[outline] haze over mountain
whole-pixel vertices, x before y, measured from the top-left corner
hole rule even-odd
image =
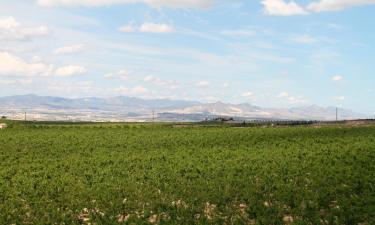
[[[334,120],[336,115],[336,107],[322,107],[315,105],[290,108],[264,108],[247,103],[235,104],[219,102],[213,103],[206,103],[180,100],[158,99],[145,99],[121,96],[108,98],[98,98],[94,97],[73,99],[49,96],[25,95],[3,97],[0,98],[0,114],[10,117],[16,117],[21,118],[25,111],[29,114],[29,119],[42,120],[42,119],[53,120],[67,118],[77,120],[83,120],[102,121],[106,120],[119,121],[129,120],[136,121],[143,121],[151,118],[154,112],[157,119],[174,121],[185,120],[198,121],[203,119],[208,116],[227,116],[245,119],[277,119],[300,120]],[[346,109],[339,108],[339,119],[345,120],[352,119],[366,118],[369,116]]]

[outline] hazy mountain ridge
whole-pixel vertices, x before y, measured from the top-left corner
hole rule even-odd
[[[94,97],[84,98],[79,98],[73,99],[57,97],[48,96],[28,95],[19,95],[15,96],[0,97],[0,107],[34,108],[59,109],[85,109],[110,110],[133,109],[137,110],[155,108],[182,107],[190,106],[199,103],[179,100],[157,99],[153,100],[149,100],[132,97],[126,97],[122,96],[107,98],[98,98]]]
[[[336,113],[336,107],[322,107],[315,105],[285,109],[286,108],[264,108],[247,103],[235,104],[219,102],[213,103],[203,103],[191,101],[162,99],[145,99],[121,96],[108,98],[98,98],[94,97],[73,99],[49,96],[27,95],[20,95],[16,96],[0,97],[0,114],[10,110],[15,112],[25,110],[41,114],[47,114],[52,115],[54,112],[65,113],[66,115],[75,114],[80,111],[82,115],[89,114],[96,119],[101,118],[104,120],[108,118],[121,120],[131,116],[137,121],[136,117],[149,118],[154,110],[157,114],[167,113],[169,119],[181,120],[184,115],[202,115],[193,118],[202,118],[206,115],[227,116],[254,119],[279,119],[302,120],[334,120]],[[366,118],[367,115],[357,113],[347,109],[339,109],[339,119],[353,119]],[[84,118],[90,121],[90,117]],[[77,119],[81,118],[77,115]]]
[[[264,108],[256,106],[246,103],[241,104],[237,104],[223,103],[220,102],[216,103],[211,103],[198,105],[181,109],[177,109],[170,112],[181,114],[197,114],[201,113],[217,115],[230,116],[245,117],[261,119],[262,118],[266,119],[270,119],[311,120],[332,120],[336,119],[336,107],[322,107],[314,105],[302,107],[288,108],[290,109],[280,108]],[[347,109],[339,108],[338,111],[339,119],[354,119],[367,118],[367,115],[361,114]]]

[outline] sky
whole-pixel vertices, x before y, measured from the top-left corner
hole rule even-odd
[[[97,97],[130,96],[150,99],[161,98],[214,102],[249,103],[265,107],[297,107],[307,105],[336,106],[348,108],[363,113],[375,114],[375,13],[375,0],[157,0],[0,0],[0,96],[33,94],[74,98],[83,97]]]

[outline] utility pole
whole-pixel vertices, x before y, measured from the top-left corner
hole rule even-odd
[[[25,123],[27,120],[27,113],[25,111],[24,118]]]
[[[152,114],[152,121],[154,124],[155,120],[155,111],[153,109]]]
[[[338,122],[338,107],[336,107],[336,122]]]

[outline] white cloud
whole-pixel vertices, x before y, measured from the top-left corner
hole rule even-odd
[[[55,70],[53,65],[44,63],[40,57],[34,56],[32,60],[28,62],[23,59],[11,54],[7,52],[0,52],[0,75],[7,76],[21,76],[25,77],[30,76],[48,76],[54,74],[58,76],[65,77],[86,73],[87,69],[84,67],[75,65],[71,65],[58,68]]]
[[[262,0],[261,4],[262,3],[264,7],[264,13],[268,15],[281,16],[303,15],[305,15],[309,13],[302,7],[293,1],[286,2],[283,0]]]
[[[57,6],[72,7],[80,6],[87,7],[110,6],[108,5],[120,4],[143,3],[148,5],[152,7],[164,7],[162,6],[173,8],[189,8],[202,9],[210,7],[213,4],[214,0],[36,0],[37,4],[44,7],[53,7]]]
[[[47,27],[43,26],[28,26],[22,25],[12,17],[2,17],[4,18],[0,18],[0,40],[15,41],[21,41],[29,39],[34,37],[43,36],[49,34],[49,30]]]
[[[42,61],[42,59],[36,56],[29,62],[21,58],[11,54],[7,52],[0,52],[0,75],[7,76],[18,76],[22,77],[33,76],[49,76],[53,74],[58,76],[65,77],[86,73],[87,69],[84,66],[70,65],[54,69],[55,68],[52,64],[48,64]]]
[[[230,86],[229,83],[225,82],[225,84],[224,82],[222,86],[224,87],[222,88],[228,88]]]
[[[115,79],[124,80],[128,80],[133,73],[132,71],[125,70],[121,70],[113,73],[110,73],[105,75],[104,78],[109,79]]]
[[[66,46],[55,49],[54,53],[57,54],[72,54],[80,52],[83,50],[83,45],[81,44],[77,44],[79,45]]]
[[[222,35],[234,37],[250,37],[255,35],[255,31],[248,29],[237,29],[235,30],[223,30],[220,32]]]
[[[201,81],[196,82],[195,86],[201,88],[206,88],[210,86],[212,84],[208,81],[203,80]]]
[[[341,77],[343,76],[337,75],[332,77],[332,81],[339,82],[337,81],[341,81],[345,78]]]
[[[317,1],[310,3],[307,7],[307,9],[314,12],[333,11],[338,11],[353,7],[360,6],[364,5],[375,4],[375,0],[319,0],[321,1]]]
[[[177,81],[173,80],[166,80],[150,75],[148,76],[147,76],[143,79],[145,83],[146,82],[151,83],[155,85],[167,87],[169,89],[175,89],[179,87],[179,83]]]
[[[244,94],[243,92],[241,96],[247,98],[253,97],[255,95],[251,92],[244,92]]]
[[[64,77],[68,77],[76,75],[83,74],[87,72],[87,69],[85,67],[76,65],[71,65],[62,67],[56,69],[55,74],[58,76]]]
[[[297,97],[292,96],[288,93],[286,92],[283,92],[279,93],[276,97],[285,100],[283,101],[287,101],[290,104],[304,104],[308,102],[304,97],[299,97],[301,96]]]
[[[144,79],[145,82],[151,82],[155,81],[156,78],[155,77],[150,75],[151,76],[146,76]]]
[[[335,99],[333,100],[340,102],[344,101],[345,100],[345,96],[337,96],[333,98]]]
[[[21,26],[20,25],[13,17],[4,17],[6,18],[1,18],[0,21],[0,28],[3,29],[9,29],[17,27]]]
[[[166,24],[148,23],[144,23],[139,26],[139,27],[132,24],[130,24],[123,26],[117,29],[121,32],[128,33],[136,32],[149,33],[170,33],[175,32],[175,28],[170,25]]]
[[[338,11],[353,7],[366,5],[375,4],[375,0],[317,0],[310,3],[305,7],[298,4],[292,0],[262,0],[263,5],[265,14],[270,15],[283,16],[302,15],[306,15],[312,12],[312,13],[328,11]]]
[[[11,76],[45,76],[50,75],[53,69],[53,66],[40,62],[28,62],[22,59],[7,52],[0,52],[0,75]]]
[[[289,96],[290,95],[286,92],[282,92],[278,94],[277,97],[280,98],[285,98]]]
[[[175,31],[175,30],[172,26],[165,24],[147,23],[145,23],[141,25],[139,29],[140,32],[149,33],[170,33]]]
[[[289,103],[292,104],[306,104],[308,102],[305,98],[301,97],[295,97],[291,96],[286,98]]]
[[[137,28],[133,25],[132,24],[128,24],[128,25],[123,26],[119,28],[118,27],[118,31],[122,32],[127,33],[137,32]]]

